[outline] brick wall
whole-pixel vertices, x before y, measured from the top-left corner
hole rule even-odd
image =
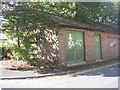
[[[102,38],[102,52],[103,60],[113,59],[118,58],[118,37],[117,39],[118,35],[110,34],[102,33],[101,36],[102,34],[101,40]]]
[[[61,61],[59,61],[62,66],[66,66],[66,33],[65,29],[59,29],[58,34],[58,39],[59,47],[58,45],[59,49],[59,60]]]
[[[109,57],[110,53],[108,52],[109,50],[109,43],[108,34],[101,34],[101,42],[102,54],[102,59],[106,60],[111,58]]]
[[[96,61],[95,58],[95,47],[94,38],[94,34],[95,32],[93,31],[86,31],[78,29],[68,28],[61,28],[63,29],[59,29],[59,34],[58,38],[59,44],[59,55],[60,63],[65,66],[66,66],[66,53],[67,55],[66,48],[66,30],[71,30],[82,31],[84,32],[85,46],[85,63],[95,62]],[[102,56],[102,60],[105,60],[118,58],[118,35],[105,33],[98,32],[96,33],[100,33],[101,35],[101,46]],[[72,65],[78,65],[78,63],[74,64]],[[82,64],[81,62],[80,64]]]
[[[85,55],[86,61],[87,62],[91,62],[95,61],[95,50],[94,46],[95,48],[94,41],[94,32],[89,31],[85,31],[84,33],[85,41],[85,53],[86,57]]]

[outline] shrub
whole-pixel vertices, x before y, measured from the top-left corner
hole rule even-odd
[[[11,59],[13,54],[12,52],[14,47],[14,44],[12,43],[6,43],[0,46],[2,59]]]
[[[4,59],[11,60],[9,59],[16,60],[22,60],[33,66],[34,66],[40,70],[44,71],[42,70],[44,70],[48,71],[52,69],[55,69],[58,63],[57,61],[51,61],[43,59],[41,59],[38,55],[38,53],[35,53],[33,52],[37,50],[38,52],[37,48],[36,48],[32,46],[31,45],[28,39],[26,40],[24,40],[24,41],[19,48],[16,43],[7,43],[3,44],[1,48],[2,50],[2,58]]]

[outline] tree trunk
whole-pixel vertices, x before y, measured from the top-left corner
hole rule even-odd
[[[19,36],[17,42],[18,48],[20,48],[20,41]]]

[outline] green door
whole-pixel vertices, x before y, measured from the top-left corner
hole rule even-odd
[[[67,48],[67,63],[71,63],[75,62],[75,47],[74,46],[75,36],[73,31],[67,31],[66,34],[66,40],[67,44],[66,42],[67,46],[66,44]]]
[[[67,31],[66,34],[66,42],[67,46],[66,44],[67,48],[67,63],[72,63],[83,62],[84,60],[84,43],[83,39],[84,41],[83,36],[83,32],[75,31]]]
[[[101,50],[101,38],[100,34],[96,33],[95,34],[95,56],[96,60],[100,60],[102,57],[102,56],[101,53],[102,55]]]

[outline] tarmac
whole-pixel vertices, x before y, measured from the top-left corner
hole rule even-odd
[[[26,71],[22,70],[11,70],[2,65],[3,61],[0,61],[0,80],[4,80],[17,79],[28,79],[41,78],[45,77],[58,76],[71,74],[76,73],[82,73],[80,74],[96,70],[107,67],[118,64],[118,60],[105,60],[107,61],[103,61],[94,63],[87,64],[86,66],[86,64],[70,67],[68,67],[63,69],[58,72],[53,72],[53,71],[38,73],[31,70],[24,70]]]

